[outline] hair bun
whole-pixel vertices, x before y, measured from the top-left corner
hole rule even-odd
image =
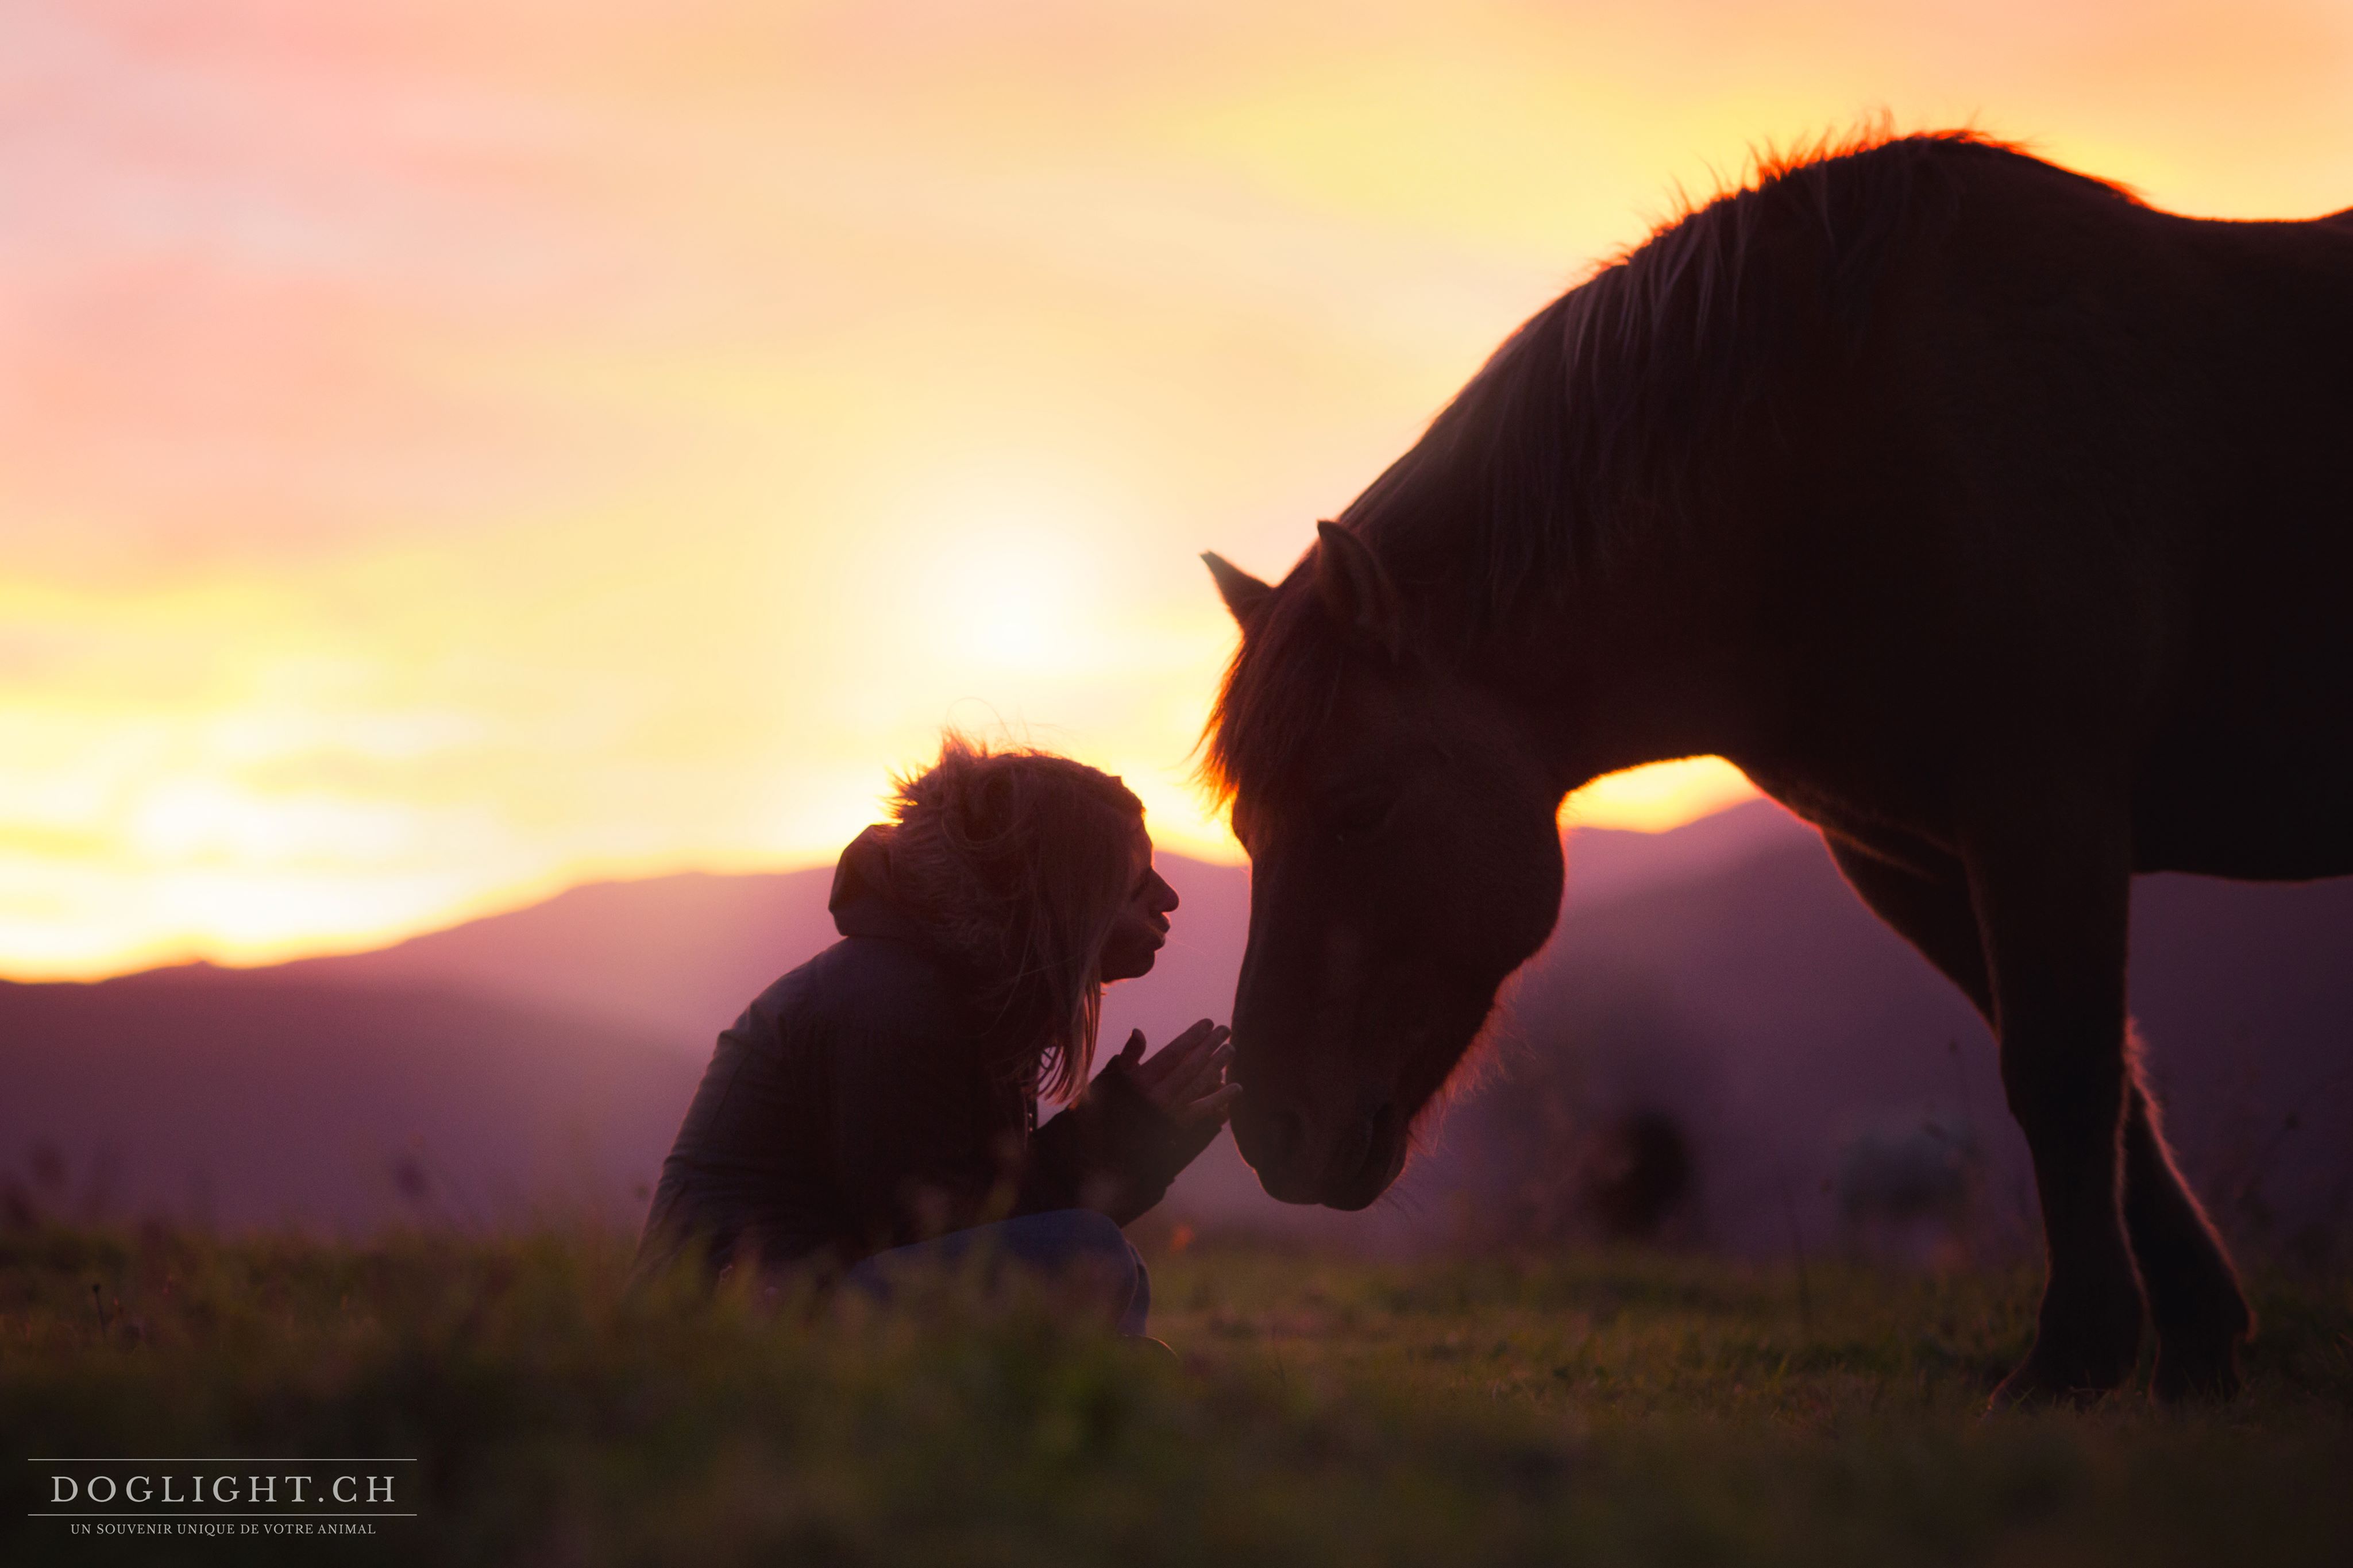
[[[976,847],[994,847],[1013,832],[1017,818],[1015,796],[1018,783],[1006,767],[989,765],[1001,760],[997,757],[984,758],[970,788],[959,793],[959,808],[966,840]]]

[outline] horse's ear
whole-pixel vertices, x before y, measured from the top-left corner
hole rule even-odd
[[[1235,566],[1213,551],[1201,556],[1212,575],[1221,597],[1239,626],[1246,631],[1273,590],[1269,584]]]
[[[1319,546],[1315,575],[1317,588],[1328,610],[1342,625],[1370,639],[1394,658],[1400,655],[1403,644],[1400,609],[1397,594],[1388,574],[1361,538],[1337,523],[1326,521],[1317,523]]]

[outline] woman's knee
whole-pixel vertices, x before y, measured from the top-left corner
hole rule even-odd
[[[1109,1258],[1134,1258],[1134,1250],[1117,1224],[1100,1212],[1085,1209],[1069,1209],[1035,1216],[1039,1220],[1050,1221],[1064,1244],[1075,1250]]]
[[[1080,1268],[1117,1300],[1124,1302],[1144,1289],[1144,1262],[1115,1222],[1095,1210],[1071,1209],[1029,1215],[1009,1223],[1022,1233],[1014,1251],[1032,1264],[1060,1273]]]

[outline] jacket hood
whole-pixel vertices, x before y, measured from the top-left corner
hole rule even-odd
[[[837,866],[828,907],[841,935],[848,937],[877,937],[929,948],[936,946],[932,930],[909,905],[894,879],[890,854],[892,827],[877,824],[865,829],[843,850]]]

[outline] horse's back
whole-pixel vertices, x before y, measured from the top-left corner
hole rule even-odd
[[[2074,450],[2128,471],[2107,475],[2106,493],[2151,498],[2152,510],[2201,513],[2209,526],[2227,526],[2254,546],[2263,533],[2289,531],[2282,504],[2353,499],[2353,480],[2341,454],[2353,389],[2353,210],[2302,222],[2244,222],[2189,218],[2143,205],[2085,179],[2026,160],[2008,160],[1980,170],[1941,257],[1939,349],[1981,376],[1979,396],[2012,411],[2008,433],[2020,446],[2004,458],[2062,466]]]
[[[2288,879],[2353,872],[2353,619],[2343,609],[2353,554],[2353,214],[2288,223],[2223,223],[2164,214],[2045,164],[1983,161],[1966,170],[1956,220],[1894,289],[1884,377],[1897,451],[1883,468],[1905,518],[1860,523],[1914,530],[1923,637],[1949,637],[1961,656],[1927,654],[1921,668],[1986,686],[1961,698],[1979,713],[2042,708],[2042,732],[2059,728],[2052,715],[2104,713],[2134,755],[2137,840],[2143,868]]]
[[[2198,241],[2218,258],[2232,334],[2221,355],[2211,415],[2220,463],[2231,466],[2202,494],[2203,542],[2183,605],[2191,612],[2163,721],[2149,741],[2137,791],[2137,838],[2144,867],[2262,879],[2298,879],[2353,872],[2353,636],[2345,596],[2353,577],[2353,211],[2300,224],[2198,224]]]

